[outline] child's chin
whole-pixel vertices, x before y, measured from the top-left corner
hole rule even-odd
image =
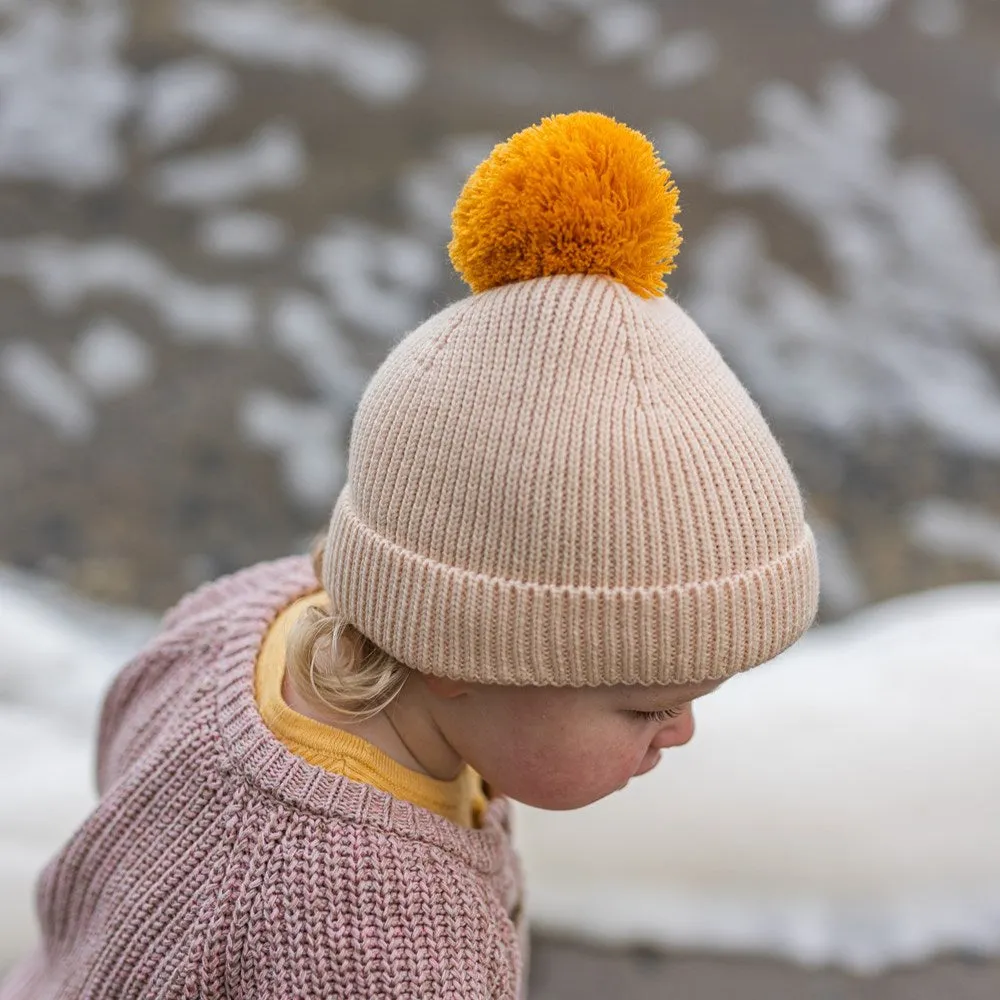
[[[547,811],[570,811],[583,808],[603,799],[624,787],[624,784],[615,788],[604,790],[593,789],[588,792],[581,792],[575,795],[566,795],[539,797],[525,795],[515,797],[517,801],[530,807]]]

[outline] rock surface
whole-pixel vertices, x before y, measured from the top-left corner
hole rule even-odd
[[[786,444],[808,493],[824,549],[827,617],[902,591],[1000,573],[1000,193],[992,174],[1000,153],[1000,9],[988,0],[703,0],[662,5],[594,0],[507,0],[491,3],[282,3],[277,0],[96,0],[90,5],[7,0],[0,14],[0,559],[44,570],[95,596],[162,608],[193,583],[249,561],[300,547],[321,524],[339,485],[350,416],[366,377],[398,337],[446,299],[462,294],[444,255],[449,206],[466,172],[495,140],[547,113],[585,107],[610,112],[653,135],[681,185],[686,239],[672,288],[747,380]]]

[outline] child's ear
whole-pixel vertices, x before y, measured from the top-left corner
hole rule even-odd
[[[468,682],[425,674],[423,678],[428,690],[437,697],[450,699],[462,696],[470,692],[472,685]]]

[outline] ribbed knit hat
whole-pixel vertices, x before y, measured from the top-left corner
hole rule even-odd
[[[768,660],[798,639],[814,618],[818,596],[817,557],[795,478],[756,405],[695,323],[662,291],[681,235],[675,220],[677,189],[647,138],[603,115],[582,112],[548,118],[497,146],[469,179],[454,209],[451,257],[474,293],[437,313],[399,343],[371,379],[356,413],[349,446],[348,479],[333,512],[323,563],[323,580],[335,610],[384,650],[417,671],[459,679],[520,685],[662,684],[723,678]]]

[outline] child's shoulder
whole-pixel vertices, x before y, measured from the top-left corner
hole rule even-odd
[[[182,629],[189,624],[204,621],[206,617],[223,616],[248,607],[266,609],[271,606],[278,609],[296,598],[319,586],[309,558],[303,555],[295,555],[271,561],[261,562],[205,583],[184,596],[165,613],[162,622],[162,630]]]
[[[102,706],[98,743],[98,772],[102,789],[134,761],[151,741],[153,732],[164,729],[167,720],[189,707],[189,696],[204,687],[208,676],[215,678],[217,657],[225,645],[243,648],[254,635],[261,633],[284,605],[319,586],[307,557],[292,557],[254,565],[205,584],[181,599],[164,617],[160,628],[145,647],[119,672],[106,694]]]

